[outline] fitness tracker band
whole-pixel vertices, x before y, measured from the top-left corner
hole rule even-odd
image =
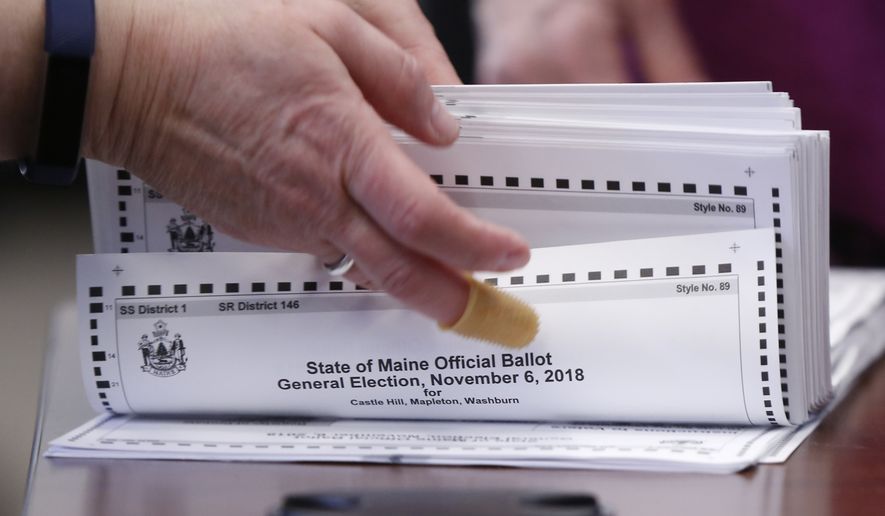
[[[33,154],[19,161],[19,168],[23,176],[32,182],[57,185],[68,185],[74,181],[81,165],[80,149],[91,59],[95,45],[95,13],[94,0],[46,0],[45,32],[44,47],[48,55],[37,141]]]

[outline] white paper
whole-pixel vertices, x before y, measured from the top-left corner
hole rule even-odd
[[[828,139],[824,132],[801,131],[801,117],[786,94],[772,92],[770,82],[703,84],[471,86],[436,87],[437,98],[461,119],[461,139],[448,149],[431,149],[394,130],[394,138],[449,196],[480,216],[521,232],[536,247],[768,228],[769,242],[750,245],[734,237],[732,252],[763,252],[755,299],[750,295],[751,259],[734,266],[740,294],[667,299],[643,294],[656,281],[667,282],[667,259],[712,257],[713,237],[682,237],[651,251],[647,244],[601,244],[576,267],[580,251],[538,250],[528,269],[493,280],[537,305],[545,321],[539,346],[551,353],[550,364],[539,371],[572,379],[536,390],[513,382],[520,404],[495,402],[461,416],[459,406],[419,405],[408,411],[380,396],[376,403],[346,407],[310,395],[308,415],[363,417],[477,417],[517,420],[524,409],[550,419],[657,421],[704,421],[782,425],[807,421],[830,400],[833,385],[841,397],[850,381],[881,351],[865,343],[873,330],[850,320],[877,305],[880,293],[854,292],[863,302],[835,300],[834,335],[845,337],[829,351],[827,318],[807,315],[827,312]],[[100,294],[80,285],[81,308],[100,304],[101,313],[83,314],[82,344],[96,347],[115,368],[95,363],[90,351],[82,362],[92,401],[101,410],[226,413],[258,394],[262,402],[251,413],[291,414],[292,399],[263,395],[263,385],[232,389],[236,382],[273,367],[279,379],[304,359],[283,338],[312,338],[321,344],[309,349],[310,356],[356,356],[368,349],[392,349],[406,357],[417,349],[473,357],[476,349],[383,301],[379,294],[354,291],[346,282],[335,288],[307,262],[244,254],[237,259],[213,257],[207,270],[194,259],[113,257],[89,258],[80,262]],[[266,251],[222,235],[128,172],[92,161],[87,165],[97,252]],[[186,348],[186,369],[162,378],[176,383],[191,374],[198,355],[202,364],[239,364],[239,368],[180,390],[164,387],[161,404],[145,405],[141,395],[153,389],[129,367],[141,360],[147,377],[153,371],[147,357],[134,353],[143,334],[151,345],[154,320],[121,314],[119,309],[159,302],[178,306],[193,297],[204,310],[209,295],[228,302],[302,301],[331,301],[332,311],[293,309],[304,323],[291,327],[267,313],[234,316],[179,314],[164,322],[177,355]],[[758,460],[782,460],[799,444],[811,427],[741,431],[742,456],[720,448],[711,464],[690,461],[689,469],[735,469]],[[684,468],[686,461],[614,457],[607,451],[578,467]],[[269,326],[279,330],[273,341],[275,362],[255,354]],[[575,362],[594,375],[584,386],[589,394],[575,399]],[[406,339],[376,342],[366,336],[391,327]],[[213,356],[193,348],[195,332],[199,341],[219,343]],[[121,421],[120,431],[143,421],[138,418],[103,422],[95,432]],[[522,458],[518,465],[562,464],[558,459]],[[436,463],[490,460],[439,455]],[[600,278],[580,287],[582,273],[600,272]],[[362,298],[361,316],[341,306]],[[655,427],[684,436],[690,443],[690,433],[679,427]],[[216,286],[213,293],[197,294],[203,283]],[[332,460],[365,460],[335,452]],[[233,277],[221,279],[223,269],[238,271]],[[57,453],[91,453],[59,447]],[[628,278],[614,277],[614,270],[627,270]],[[123,385],[133,385],[131,404]],[[123,286],[133,287],[136,293],[123,295]],[[222,292],[231,282],[239,292]],[[633,339],[655,333],[656,340]],[[354,339],[345,334],[362,329]]]
[[[782,381],[772,388],[791,405],[790,418],[797,423],[804,421],[829,398],[826,318],[804,318],[806,314],[826,312],[826,247],[828,240],[826,204],[826,136],[816,132],[667,127],[667,118],[652,118],[637,124],[606,124],[591,120],[577,127],[556,119],[528,122],[475,116],[462,121],[462,138],[449,149],[435,149],[398,136],[403,149],[456,201],[486,219],[517,230],[535,247],[769,227],[775,228],[778,296],[790,300],[777,306]],[[224,236],[129,173],[102,164],[90,163],[90,182],[96,249],[101,252],[261,250]],[[454,89],[461,95],[474,95],[473,90]]]
[[[404,141],[403,148],[456,201],[482,217],[520,232],[534,247],[768,227],[779,217],[787,255],[794,254],[795,230],[792,188],[795,162],[787,149],[729,154],[701,149],[678,151],[639,150],[623,145],[607,148],[592,144],[555,145],[547,143],[476,142],[465,140],[448,149],[436,149]],[[96,252],[240,251],[265,249],[243,243],[219,233],[131,174],[101,163],[89,162]]]
[[[783,463],[820,422],[819,418],[801,427],[762,428],[758,427],[554,424],[411,421],[391,421],[244,419],[208,420],[157,418],[105,414],[53,441],[46,455],[54,457],[82,457],[266,461],[336,461],[602,469],[625,469],[729,473],[757,463]],[[834,343],[834,348],[851,347],[872,358],[855,364],[841,381],[834,382],[839,400],[845,398],[852,382],[875,357],[880,356],[885,340],[885,311],[880,307],[885,279],[881,273],[836,272],[832,275],[833,291],[831,305],[842,306],[860,292],[879,292],[879,302],[866,304],[867,312],[833,310],[833,327],[851,326],[848,337]]]
[[[433,322],[403,308],[385,294],[357,290],[353,285],[328,280],[311,256],[266,253],[195,255],[97,255],[80,257],[78,265],[83,368],[93,405],[123,413],[160,413],[290,415],[373,418],[689,422],[745,424],[788,424],[777,390],[778,349],[774,345],[759,349],[761,339],[772,339],[777,325],[773,242],[771,229],[538,249],[527,267],[506,276],[485,277],[534,306],[541,318],[541,333],[527,349],[516,351],[497,348],[439,330]]]
[[[673,471],[735,472],[753,464],[787,429],[772,430],[756,427],[682,427],[623,425],[588,425],[468,422],[320,420],[285,421],[265,420],[183,420],[120,416],[100,416],[93,421],[53,442],[49,455],[55,457],[106,457],[129,458],[267,461],[338,461],[428,464],[488,465],[596,469],[633,469]]]

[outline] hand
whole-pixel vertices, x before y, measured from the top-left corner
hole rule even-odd
[[[331,263],[347,252],[358,264],[347,277],[361,284],[382,289],[442,323],[453,323],[465,309],[468,287],[458,270],[505,270],[521,266],[529,259],[526,243],[514,233],[480,221],[450,201],[393,142],[382,118],[430,144],[449,144],[458,136],[457,122],[436,102],[419,62],[377,28],[336,0],[263,1],[217,0],[160,0],[144,1],[97,0],[99,33],[88,101],[85,150],[87,155],[127,167],[154,186],[225,232],[241,239],[293,251],[310,252]],[[390,29],[406,40],[417,33],[396,24]],[[362,10],[369,20],[383,10],[376,11]],[[421,51],[433,54],[433,44]]]
[[[479,28],[479,45],[477,75],[481,83],[562,83],[593,82],[614,83],[631,81],[630,71],[623,52],[623,42],[627,36],[635,43],[641,69],[646,79],[652,82],[685,82],[706,80],[672,0],[476,0],[474,16]]]

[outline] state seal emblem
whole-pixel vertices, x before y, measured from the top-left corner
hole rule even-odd
[[[153,339],[149,338],[147,334],[142,335],[137,348],[142,353],[143,360],[142,371],[160,377],[168,377],[176,375],[186,369],[187,359],[185,352],[185,347],[181,335],[176,333],[172,339],[168,339],[169,331],[164,321],[159,320],[154,324]]]
[[[193,214],[183,210],[179,220],[173,217],[167,225],[167,230],[170,240],[170,245],[169,252],[209,252],[214,251],[214,236],[212,227],[199,219]]]

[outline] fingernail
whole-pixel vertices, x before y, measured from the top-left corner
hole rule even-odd
[[[437,135],[439,140],[443,142],[452,142],[457,138],[460,131],[460,123],[435,99],[432,110],[431,121],[433,128]]]

